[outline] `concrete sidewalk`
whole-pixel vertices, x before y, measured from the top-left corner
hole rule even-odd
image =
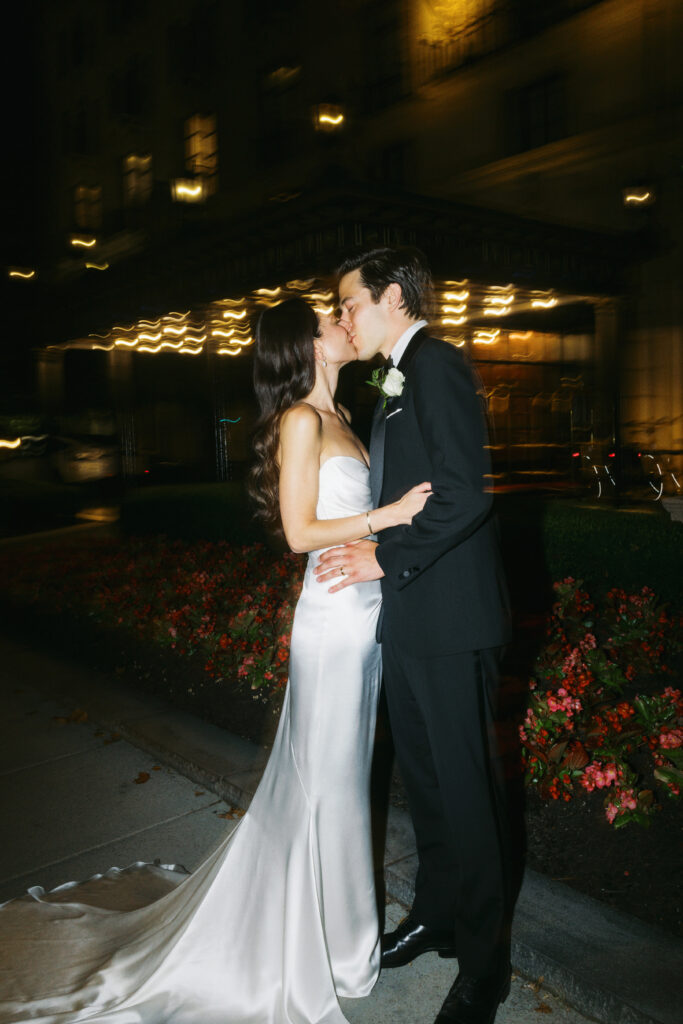
[[[3,779],[0,807],[7,834],[12,837],[0,852],[0,901],[18,894],[34,883],[48,887],[138,860],[181,863],[191,871],[233,826],[257,785],[268,751],[145,695],[125,690],[115,678],[86,672],[79,666],[33,653],[18,643],[2,640],[0,644],[4,705],[0,769]],[[561,885],[529,872],[518,905],[513,936],[513,967],[528,979],[544,978],[542,990],[517,977],[511,997],[497,1015],[497,1024],[522,1024],[536,1019],[535,1013],[552,1011],[558,1024],[580,1024],[583,1015],[610,1024],[680,1024],[683,941],[616,912]],[[401,970],[385,972],[370,998],[343,1003],[350,1022],[432,1021],[453,979],[456,965],[430,954]],[[406,813],[390,808],[385,865],[388,922],[397,922],[410,904],[416,859],[412,828]]]

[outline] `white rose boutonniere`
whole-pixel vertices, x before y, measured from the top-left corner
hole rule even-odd
[[[391,398],[398,397],[402,394],[405,382],[405,377],[403,373],[395,367],[391,367],[390,369],[380,368],[373,370],[371,380],[366,382],[371,386],[376,388],[384,399],[383,408],[386,408],[387,399]]]

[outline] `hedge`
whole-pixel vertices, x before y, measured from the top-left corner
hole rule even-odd
[[[571,576],[582,580],[598,597],[612,586],[635,589],[648,585],[665,601],[679,604],[682,596],[683,562],[683,523],[673,522],[659,505],[619,509],[537,497],[504,496],[499,500],[498,511],[504,555],[513,591],[548,589],[554,581]],[[164,534],[172,538],[218,540],[244,544],[268,539],[253,519],[243,483],[234,483],[152,487],[134,492],[123,502],[121,523],[124,533],[131,535]]]

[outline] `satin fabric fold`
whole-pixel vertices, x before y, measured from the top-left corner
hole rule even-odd
[[[70,883],[46,894],[38,887],[0,907],[0,1024],[88,1022],[92,1024],[345,1024],[338,997],[363,997],[371,991],[379,971],[379,941],[370,831],[369,781],[381,665],[374,631],[380,604],[379,584],[365,583],[331,596],[312,574],[319,552],[310,555],[293,626],[288,687],[273,750],[250,808],[233,831],[189,877],[175,866],[135,864],[123,870],[114,868],[84,883]],[[353,457],[335,456],[321,467],[318,518],[352,515],[371,508],[367,468]]]

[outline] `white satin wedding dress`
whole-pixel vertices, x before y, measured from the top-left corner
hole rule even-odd
[[[229,837],[190,876],[152,865],[136,864],[122,871],[114,869],[85,883],[70,883],[46,894],[38,887],[0,907],[0,1022],[119,1024],[344,1024],[338,996],[363,997],[373,988],[379,969],[379,942],[370,832],[369,781],[381,660],[374,636],[381,595],[378,582],[360,584],[332,595],[312,575],[319,552],[312,552],[293,624],[289,683],[271,756],[249,810]],[[318,518],[335,518],[370,509],[368,470],[355,457],[333,456],[321,466]]]

